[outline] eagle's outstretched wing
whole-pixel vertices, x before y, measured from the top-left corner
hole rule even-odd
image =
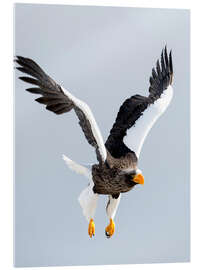
[[[41,97],[37,98],[36,101],[46,105],[46,109],[55,113],[59,115],[63,113],[68,112],[73,108],[79,120],[80,125],[89,144],[93,146],[96,150],[97,158],[99,162],[105,162],[106,158],[106,150],[101,134],[94,117],[88,105],[75,97],[69,92],[59,85],[42,70],[33,60],[19,56],[17,56],[15,60],[21,67],[17,67],[18,70],[33,77],[24,76],[26,77],[18,77],[22,80],[38,87],[30,88],[26,89],[28,92],[41,95]]]
[[[149,131],[161,114],[165,111],[169,104],[172,98],[173,94],[173,90],[171,86],[172,82],[173,74],[172,55],[170,50],[169,56],[168,54],[166,46],[161,55],[161,66],[159,60],[157,60],[156,67],[156,71],[153,67],[152,71],[152,75],[150,79],[149,96],[147,97],[135,95],[125,101],[120,108],[115,122],[110,132],[110,134],[105,144],[106,147],[113,157],[118,158],[125,155],[129,152],[135,152],[138,158],[144,141]]]

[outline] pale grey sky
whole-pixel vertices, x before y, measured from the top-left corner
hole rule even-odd
[[[94,239],[89,239],[87,231],[88,224],[83,215],[77,200],[78,195],[87,184],[87,180],[71,171],[67,168],[61,157],[63,153],[80,163],[91,163],[96,161],[94,150],[86,142],[73,112],[58,116],[48,111],[41,105],[34,102],[35,96],[26,92],[27,84],[17,79],[20,73],[16,72],[15,93],[15,266],[39,266],[105,264],[125,264],[163,262],[184,262],[189,260],[189,193],[190,157],[189,146],[190,100],[190,14],[188,10],[99,7],[17,4],[15,8],[15,47],[14,54],[32,58],[52,77],[78,97],[88,103],[94,114],[105,140],[106,139],[121,104],[128,97],[135,94],[147,95],[151,70],[166,43],[173,50],[174,72],[174,97],[170,106],[154,126],[147,138],[141,152],[139,166],[145,177],[145,185],[123,194],[115,220],[117,230],[111,239],[105,239],[104,230],[108,220],[105,212],[106,200],[105,196],[100,196],[95,219],[96,233]]]

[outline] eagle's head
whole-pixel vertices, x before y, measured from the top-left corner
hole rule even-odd
[[[144,182],[144,175],[143,177],[142,172],[141,170],[137,168],[138,169],[133,170],[125,171],[125,175],[124,173],[126,180],[126,181],[130,182],[129,181],[135,184],[142,184],[143,186]]]

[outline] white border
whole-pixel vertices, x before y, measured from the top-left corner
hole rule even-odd
[[[21,3],[42,4],[54,4],[75,5],[81,5],[102,6],[110,6],[137,7],[141,7],[162,8],[180,8],[189,9],[192,1],[184,0],[184,5],[179,1],[172,0],[168,1],[146,0],[62,0],[43,0],[39,1],[29,0],[21,0],[17,1],[9,0],[7,1],[3,1],[1,2],[17,3]]]
[[[103,266],[69,267],[52,267],[49,269],[119,269],[152,269],[179,269],[203,269],[202,242],[203,244],[203,219],[202,217],[203,179],[201,170],[202,166],[203,116],[202,110],[203,92],[202,80],[203,74],[203,66],[202,61],[203,57],[202,24],[203,26],[202,16],[202,8],[201,1],[179,1],[175,0],[165,1],[158,1],[114,0],[116,1],[108,0],[89,0],[43,1],[21,1],[21,3],[39,3],[83,5],[124,6],[163,8],[192,8],[192,89],[191,105],[192,111],[191,121],[192,120],[191,132],[192,138],[192,146],[191,150],[192,158],[191,166],[192,176],[192,237],[192,263],[164,264],[154,264]],[[12,196],[13,185],[12,180],[13,173],[12,164],[12,150],[13,146],[12,137],[13,110],[12,81],[13,35],[13,4],[16,1],[10,0],[1,0],[0,15],[1,39],[0,43],[1,47],[0,69],[1,79],[0,115],[1,119],[0,144],[0,165],[1,176],[0,181],[0,211],[1,215],[0,226],[0,269],[13,269],[12,265],[13,261],[13,230],[12,205],[13,201]],[[39,269],[37,268],[28,268],[31,269]]]

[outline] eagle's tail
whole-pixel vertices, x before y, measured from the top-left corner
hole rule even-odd
[[[63,155],[63,157],[62,155],[63,159],[70,169],[77,173],[85,176],[89,179],[91,179],[91,172],[88,167],[81,165],[68,158],[67,156]]]

